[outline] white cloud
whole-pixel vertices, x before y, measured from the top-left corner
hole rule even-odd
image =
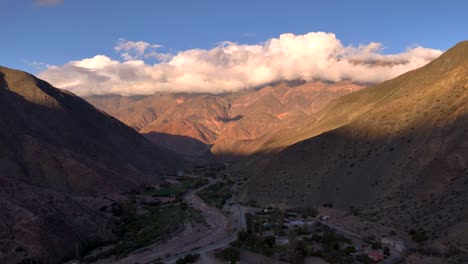
[[[116,52],[120,53],[120,56],[126,61],[135,60],[143,58],[147,59],[152,58],[156,59],[160,61],[164,61],[168,60],[171,56],[170,54],[158,53],[155,49],[163,47],[162,45],[154,44],[150,44],[146,42],[142,41],[135,42],[133,41],[128,41],[122,38],[118,42],[114,49]]]
[[[285,34],[256,45],[243,45],[225,41],[213,49],[193,49],[179,52],[175,55],[157,53],[154,49],[161,47],[150,43],[121,40],[114,49],[122,54],[123,62],[112,59],[104,55],[99,55],[78,61],[73,61],[61,66],[52,66],[38,75],[58,87],[66,89],[83,96],[94,94],[120,94],[125,95],[150,94],[160,91],[185,92],[200,92],[217,93],[235,91],[258,86],[281,80],[326,80],[335,82],[347,79],[358,82],[380,82],[394,77],[410,70],[423,66],[440,55],[443,51],[419,47],[411,48],[402,53],[386,55],[382,54],[383,44],[374,42],[365,45],[353,46],[343,46],[333,33],[314,32],[302,35]],[[164,56],[163,60],[155,64],[148,64],[141,60],[149,56]]]
[[[53,66],[46,63],[38,61],[29,61],[25,60],[24,63],[31,67],[35,68],[38,71],[43,71]]]

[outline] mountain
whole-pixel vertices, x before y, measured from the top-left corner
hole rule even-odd
[[[460,43],[424,67],[411,71],[393,79],[334,100],[303,125],[270,140],[266,148],[280,151],[259,156],[243,162],[242,173],[251,175],[244,193],[244,201],[254,200],[260,204],[282,205],[288,207],[317,207],[328,203],[339,209],[348,211],[352,208],[363,211],[366,218],[400,230],[423,228],[427,230],[432,238],[444,237],[459,248],[463,248],[463,243],[467,243],[468,199],[468,41]]]
[[[57,89],[45,82],[21,71],[0,67],[0,212],[0,262],[9,263],[29,257],[36,256],[53,263],[60,261],[65,256],[69,256],[74,254],[76,244],[85,241],[107,240],[112,237],[111,231],[105,229],[109,221],[89,204],[83,201],[83,197],[120,192],[144,183],[158,181],[160,174],[175,171],[179,159],[173,153],[156,147],[134,130],[94,107],[82,99],[68,92]]]
[[[235,93],[214,95],[210,94],[184,94],[158,93],[154,95],[142,97],[100,96],[86,98],[90,103],[114,116],[123,122],[133,127],[156,144],[170,149],[182,154],[188,154],[194,157],[200,157],[213,155],[229,157],[244,156],[262,150],[264,144],[272,137],[280,132],[300,125],[334,98],[362,89],[364,86],[346,82],[333,84],[316,81],[317,82],[282,82],[253,90],[248,90]]]

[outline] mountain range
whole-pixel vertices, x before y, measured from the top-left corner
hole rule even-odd
[[[230,158],[249,155],[263,150],[263,146],[274,136],[288,130],[303,124],[310,116],[324,107],[334,98],[356,91],[361,90],[365,86],[348,82],[333,83],[297,81],[293,82],[281,82],[264,87],[228,94],[186,94],[158,93],[150,96],[136,97],[110,96],[97,96],[85,98],[91,103],[114,116],[123,122],[137,130],[156,144],[184,155],[207,158],[211,156]]]
[[[195,162],[210,162],[217,159],[232,161],[229,175],[246,181],[240,188],[240,202],[284,208],[307,208],[332,207],[400,232],[424,229],[434,245],[468,251],[468,53],[468,40],[458,44],[427,65],[382,83],[368,86],[347,81],[336,83],[323,82],[283,81],[263,87],[232,93],[220,94],[158,93],[153,95],[128,97],[113,95],[88,97],[83,99],[24,72],[0,67],[0,198],[0,262],[16,262],[29,256],[39,256],[47,262],[57,263],[74,254],[77,245],[86,241],[106,242],[114,238],[111,220],[98,210],[102,200],[144,184],[159,182],[163,175],[171,174]]]

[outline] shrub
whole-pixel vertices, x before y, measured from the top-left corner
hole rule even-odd
[[[381,243],[379,242],[375,242],[373,243],[372,244],[372,249],[381,249],[382,247]]]
[[[242,246],[242,242],[238,240],[234,241],[229,244],[231,247],[240,248]]]
[[[347,254],[351,254],[356,252],[356,250],[354,246],[348,246],[345,250],[345,251]]]
[[[276,240],[274,236],[266,236],[268,237],[264,237],[264,244],[269,247],[273,247],[275,244]]]
[[[181,258],[179,258],[176,262],[176,264],[182,264],[193,263],[201,256],[198,254],[187,254],[185,257]]]
[[[411,239],[415,242],[419,244],[421,244],[428,239],[427,234],[426,236],[426,231],[422,229],[414,230],[413,229],[409,231],[410,236],[411,234]]]
[[[241,232],[238,232],[237,237],[239,241],[244,241],[246,240],[248,236],[247,232],[243,231],[239,231]]]
[[[217,257],[221,258],[226,261],[229,261],[233,263],[240,260],[240,253],[238,249],[231,247],[230,247],[223,250],[217,254]]]

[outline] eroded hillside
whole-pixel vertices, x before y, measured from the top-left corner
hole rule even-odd
[[[251,176],[245,195],[245,200],[255,200],[261,204],[270,204],[297,207],[316,207],[327,203],[344,210],[356,209],[363,210],[369,219],[403,230],[423,227],[431,233],[431,238],[450,237],[453,242],[466,249],[466,224],[468,220],[468,166],[468,41],[459,44],[428,65],[383,83],[337,99],[316,115],[315,119],[283,136],[271,141],[269,145],[285,149],[276,155],[264,156],[261,170],[252,164],[249,171],[256,171]]]
[[[229,94],[212,95],[204,94],[174,94],[160,93],[150,96],[139,98],[113,96],[95,97],[87,98],[88,101],[138,130],[153,142],[181,153],[196,156],[211,154],[222,156],[244,156],[263,149],[264,144],[278,133],[300,126],[314,114],[335,98],[362,89],[363,86],[347,82],[332,84],[317,82],[304,83],[300,82],[283,82],[278,84],[260,89]]]
[[[175,171],[182,164],[174,154],[156,147],[135,131],[112,117],[98,110],[80,98],[68,92],[57,89],[45,82],[23,72],[0,67],[0,159],[0,241],[0,263],[16,263],[23,259],[39,260],[49,263],[58,263],[65,257],[73,256],[77,246],[87,241],[106,241],[113,238],[110,221],[89,203],[83,202],[80,197],[89,195],[118,193],[144,183],[157,182],[162,174]]]

